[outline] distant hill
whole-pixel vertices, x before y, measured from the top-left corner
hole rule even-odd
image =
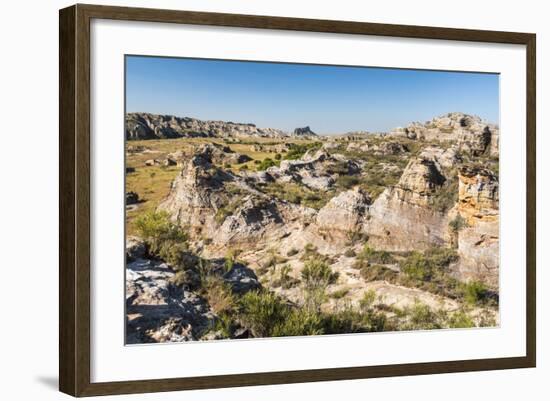
[[[283,138],[286,137],[315,137],[316,135],[309,127],[299,128],[290,133],[278,129],[270,128],[259,128],[255,124],[247,123],[237,123],[229,121],[219,121],[201,120],[189,117],[179,117],[171,115],[163,115],[133,112],[134,113],[126,113],[125,124],[126,139],[130,140],[147,139],[157,139],[191,137],[219,137],[223,138],[232,137],[240,138],[253,137]]]

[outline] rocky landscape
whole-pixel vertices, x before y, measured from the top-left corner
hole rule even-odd
[[[498,127],[474,116],[452,113],[385,133],[356,132],[335,136],[318,136],[308,126],[289,132],[252,125],[130,112],[126,118],[127,245],[126,290],[128,343],[180,341],[450,328],[498,326],[499,230]]]

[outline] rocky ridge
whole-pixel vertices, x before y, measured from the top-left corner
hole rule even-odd
[[[241,123],[218,121],[201,120],[189,117],[179,117],[171,115],[160,115],[148,113],[135,113],[127,113],[125,119],[125,134],[127,140],[146,139],[184,138],[201,137],[236,138],[259,137],[275,138],[296,137],[303,137],[307,138],[317,136],[309,127],[301,128],[297,128],[294,132],[290,134],[278,129],[270,128],[260,128],[251,123]]]

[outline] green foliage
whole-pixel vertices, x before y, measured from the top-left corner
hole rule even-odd
[[[462,290],[464,295],[464,299],[467,304],[471,305],[475,305],[483,303],[483,301],[487,299],[488,295],[488,290],[487,286],[483,283],[479,281],[470,281],[470,282],[463,284]]]
[[[433,274],[433,266],[430,261],[425,258],[423,254],[415,250],[401,265],[403,272],[410,278],[414,280],[421,281],[427,281],[431,279]]]
[[[257,170],[260,171],[266,170],[267,168],[280,165],[278,161],[275,161],[270,158],[266,158],[260,162],[257,167]]]
[[[228,272],[234,267],[234,265],[237,261],[237,259],[241,252],[241,250],[232,248],[228,250],[225,256],[224,261],[224,269],[227,273]]]
[[[274,157],[275,160],[281,160],[282,157],[280,153],[277,153]]]
[[[345,297],[349,292],[349,288],[345,287],[338,290],[334,291],[330,294],[330,297],[334,299],[341,299]]]
[[[415,330],[438,329],[442,328],[440,321],[440,316],[431,310],[429,306],[419,302],[417,302],[411,307],[406,309],[409,315],[409,320],[407,325],[405,325],[404,329],[411,330]]]
[[[316,150],[322,147],[322,142],[312,142],[314,143],[298,144],[292,143],[288,152],[284,156],[284,160],[295,160],[299,159],[309,150]]]
[[[297,255],[299,252],[296,248],[292,248],[287,252],[287,256],[290,257]]]
[[[375,264],[372,265],[363,263],[363,264],[360,270],[361,277],[367,281],[386,281],[391,283],[395,283],[398,275],[398,273],[384,266]]]
[[[224,282],[219,276],[208,275],[202,284],[203,297],[204,296],[214,313],[218,315],[225,313],[230,313],[235,308],[236,302],[231,290],[230,285]]]
[[[284,289],[288,289],[298,284],[299,282],[298,280],[290,276],[291,267],[287,263],[279,268],[278,277],[273,280],[271,284],[275,287],[281,287]]]
[[[458,178],[455,172],[454,176],[446,180],[442,187],[438,189],[434,195],[431,200],[431,204],[434,209],[442,213],[447,211],[453,207],[457,203],[458,199]]]
[[[276,337],[285,336],[296,336],[319,335],[324,333],[323,323],[323,315],[316,313],[312,313],[303,309],[294,309],[287,312],[284,320],[278,324],[273,329],[272,336]]]
[[[330,192],[324,193],[317,191],[315,191],[302,185],[295,183],[287,183],[283,184],[275,182],[266,184],[262,187],[262,191],[279,199],[287,201],[295,204],[299,204],[316,209],[320,209],[327,203],[331,196]]]
[[[444,273],[445,268],[451,263],[457,260],[458,256],[455,250],[448,248],[432,248],[422,253],[414,250],[401,264],[402,271],[412,280],[421,281],[429,281],[436,277],[441,277]]]
[[[189,236],[178,226],[170,221],[168,213],[164,212],[147,212],[137,217],[135,221],[136,228],[139,234],[146,242],[150,253],[161,258],[169,264],[176,268],[181,267],[192,267],[185,264],[190,261],[187,241]]]
[[[252,291],[245,294],[240,300],[240,310],[239,319],[245,327],[249,329],[255,337],[266,337],[271,336],[275,328],[284,323],[289,313],[289,306],[284,303],[278,296],[271,292],[267,291]]]
[[[457,215],[454,219],[449,222],[449,227],[453,233],[457,233],[461,231],[463,228],[467,226],[466,220],[459,214],[457,214]]]
[[[356,256],[356,252],[351,248],[349,248],[344,252],[344,256],[349,257],[354,257]]]
[[[358,257],[360,259],[368,261],[369,263],[388,264],[395,263],[395,259],[389,252],[385,251],[379,251],[375,250],[368,245],[365,245]]]
[[[475,327],[475,324],[471,317],[464,311],[461,310],[451,314],[447,322],[447,326],[451,328],[468,328]]]
[[[302,269],[301,274],[302,279],[307,290],[308,289],[324,288],[336,282],[338,278],[338,273],[332,271],[329,265],[325,261],[314,258],[307,261]]]
[[[366,311],[371,310],[373,306],[376,299],[376,293],[372,288],[364,293],[363,297],[360,301],[360,306],[361,310]]]

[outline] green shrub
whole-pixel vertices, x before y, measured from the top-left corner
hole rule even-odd
[[[274,326],[272,333],[272,336],[276,337],[285,336],[295,336],[318,335],[323,334],[324,330],[323,325],[323,319],[321,314],[316,313],[312,313],[306,310],[300,309],[295,309],[290,311],[282,322]]]
[[[243,325],[251,331],[254,337],[270,337],[274,331],[274,328],[284,323],[289,314],[290,309],[278,296],[271,292],[267,291],[252,291],[245,294],[240,300],[240,308],[239,319]]]
[[[467,226],[466,221],[460,214],[457,214],[457,215],[454,219],[449,222],[449,227],[453,233],[457,233],[461,231],[463,228]]]
[[[149,252],[153,255],[159,257],[169,264],[176,268],[181,267],[192,267],[187,265],[192,255],[188,252],[187,235],[180,227],[170,221],[168,213],[164,212],[153,212],[145,213],[137,217],[135,221],[136,228],[139,234],[147,243]]]
[[[329,265],[325,261],[314,258],[307,261],[301,271],[301,276],[305,286],[307,289],[324,288],[336,282],[338,277],[338,273],[332,271]]]
[[[412,307],[406,308],[406,312],[409,317],[408,324],[403,328],[410,330],[417,330],[438,329],[442,328],[439,315],[432,311],[428,305],[418,302],[416,302]]]
[[[387,281],[391,283],[395,283],[398,273],[386,267],[381,265],[376,265],[364,264],[360,269],[360,273],[363,279],[367,281]]]
[[[219,315],[223,313],[228,313],[234,310],[235,306],[236,306],[235,299],[232,293],[231,286],[223,281],[220,277],[209,275],[206,278],[202,284],[203,296],[207,301],[213,312]]]
[[[448,327],[453,328],[468,328],[475,327],[475,324],[471,317],[464,311],[458,311],[451,314],[447,322]]]
[[[284,289],[288,289],[298,284],[300,282],[294,278],[289,275],[291,268],[288,264],[286,264],[280,267],[278,277],[273,280],[271,284],[275,287],[281,287]]]
[[[451,178],[447,179],[441,188],[438,189],[434,195],[431,200],[431,204],[434,209],[442,213],[450,209],[457,203],[458,199],[458,178],[456,175]]]
[[[261,171],[265,170],[270,167],[277,166],[279,165],[279,162],[275,161],[270,158],[266,158],[258,164],[257,169],[257,170]]]
[[[344,252],[344,256],[349,257],[354,257],[356,256],[356,252],[351,248],[349,248]]]
[[[470,282],[463,284],[462,290],[465,302],[470,305],[474,305],[481,304],[488,296],[488,290],[487,286],[483,283],[479,281],[470,281]]]
[[[290,257],[297,255],[299,252],[296,248],[292,248],[287,252],[287,256]]]
[[[401,268],[404,273],[411,279],[419,281],[427,281],[431,279],[433,274],[433,266],[420,252],[414,251],[406,259],[402,264]]]
[[[274,157],[275,160],[281,160],[282,157],[280,153],[277,153]]]
[[[322,147],[322,142],[312,142],[314,143],[298,144],[290,144],[290,150],[285,154],[284,159],[287,160],[295,160],[299,159],[309,150],[316,150]]]
[[[363,297],[360,301],[359,303],[361,310],[366,311],[367,311],[371,310],[376,300],[376,293],[372,288],[364,293]]]
[[[389,252],[385,251],[379,251],[372,249],[369,245],[365,245],[364,248],[359,255],[359,258],[367,260],[370,263],[387,264],[394,263],[395,259]]]
[[[338,290],[334,291],[330,294],[330,297],[334,299],[341,299],[345,297],[349,292],[350,291],[349,288],[345,287]]]

